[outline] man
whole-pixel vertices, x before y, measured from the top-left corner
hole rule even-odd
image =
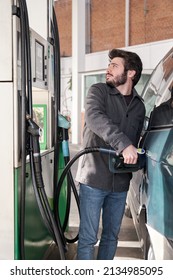
[[[85,117],[85,122],[83,136],[83,143],[84,147],[95,147],[97,146],[108,149],[114,149],[118,155],[122,154],[125,163],[130,164],[135,164],[138,158],[137,147],[140,136],[142,130],[145,113],[145,108],[140,96],[137,93],[134,87],[140,78],[142,69],[142,64],[141,60],[137,54],[118,49],[114,49],[109,52],[110,61],[106,73],[106,83],[98,83],[90,87],[86,100]],[[76,179],[80,184],[80,219],[79,238],[77,254],[77,259],[84,260],[94,259],[94,246],[97,241],[97,237],[99,226],[100,214],[102,210],[102,220],[103,228],[98,251],[97,259],[102,260],[109,260],[114,258],[117,246],[118,236],[124,212],[127,193],[132,175],[131,173],[120,174],[116,174],[109,171],[109,156],[105,154],[95,153],[89,153],[80,158]]]

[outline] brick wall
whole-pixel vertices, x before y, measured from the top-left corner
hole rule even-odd
[[[142,44],[154,41],[158,41],[173,38],[173,0],[130,0],[130,36],[129,41],[130,45]],[[91,6],[91,19],[90,23],[91,31],[90,29],[91,38],[90,36],[91,43],[90,50],[93,52],[101,51],[117,47],[124,47],[125,43],[125,0],[90,0]],[[60,0],[54,3],[59,27],[60,38],[61,56],[71,56],[72,52],[72,42],[71,38],[72,30],[71,22],[72,18],[72,0]]]
[[[167,0],[164,1],[160,0],[144,0],[146,1],[138,0],[132,0],[130,10],[130,45],[132,45],[144,43],[148,43],[153,41],[157,41],[169,39],[173,39],[173,0]],[[146,4],[144,7],[144,2]]]
[[[55,2],[55,11],[57,19],[59,32],[60,42],[60,48],[61,56],[66,57],[71,56],[72,52],[72,0],[59,0]]]
[[[106,50],[112,47],[120,47],[124,46],[124,38],[125,18],[125,1],[119,0],[110,0],[106,1],[100,0],[91,0],[91,52]]]

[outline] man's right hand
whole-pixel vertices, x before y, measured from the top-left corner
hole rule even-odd
[[[125,148],[122,152],[123,157],[124,159],[124,163],[129,164],[136,164],[138,157],[137,148],[132,145],[129,145],[129,146]]]

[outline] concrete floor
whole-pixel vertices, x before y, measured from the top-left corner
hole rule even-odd
[[[142,254],[142,253],[138,239],[136,233],[132,220],[133,219],[127,218],[129,217],[124,216],[119,236],[119,240],[116,254],[114,258],[116,260],[136,260],[143,259]],[[66,255],[67,259],[73,259],[73,261],[76,257],[77,242],[73,244],[68,244],[68,251]],[[66,235],[70,238],[74,238],[78,232],[78,227],[76,227],[70,226],[69,231],[70,232]],[[97,244],[95,250],[97,255],[97,248],[98,248]]]

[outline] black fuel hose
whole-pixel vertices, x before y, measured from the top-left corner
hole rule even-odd
[[[66,229],[68,224],[70,212],[71,200],[71,190],[72,188],[73,192],[77,206],[79,214],[80,217],[80,214],[79,199],[78,194],[76,188],[71,171],[70,168],[67,173],[67,199],[65,215],[62,227],[62,232],[65,232]],[[65,238],[68,243],[73,243],[77,241],[78,239],[78,234],[75,238],[71,239],[67,238],[67,237]],[[69,158],[65,160],[65,164],[67,165],[70,160],[70,158]],[[55,196],[56,198],[56,195]]]
[[[79,199],[75,184],[73,178],[72,174],[70,168],[67,174],[67,186],[66,203],[64,219],[62,227],[62,232],[66,232],[64,231],[66,230],[68,225],[70,212],[71,204],[71,190],[73,191],[73,195],[74,195],[78,210],[79,214],[80,212],[79,203]],[[62,149],[64,160],[65,166],[67,165],[70,160],[69,141],[68,129],[70,126],[68,128],[67,124],[60,123],[61,132],[62,136]],[[77,242],[78,237],[77,237],[73,239],[68,239],[66,236],[66,241],[69,243],[74,243],[76,240]],[[56,203],[55,201],[55,207],[58,207]]]
[[[20,227],[19,231],[20,237],[19,235],[20,245],[20,257],[21,259],[25,259],[24,237],[25,235],[25,204],[26,184],[25,178],[26,170],[26,118],[25,120],[26,111],[26,63],[25,59],[26,55],[25,42],[26,24],[24,18],[24,16],[25,18],[23,1],[19,1],[20,16],[21,36],[21,181],[20,202]]]
[[[53,10],[53,19],[51,23],[51,30],[53,38],[54,56],[54,164],[53,193],[55,196],[55,190],[58,180],[58,172],[59,154],[60,150],[58,138],[59,131],[58,120],[58,112],[60,109],[60,80],[61,82],[60,75],[61,71],[60,66],[60,49],[59,32],[54,7]]]
[[[117,156],[116,152],[113,150],[111,150],[99,147],[88,147],[78,152],[68,163],[65,167],[60,177],[56,190],[56,202],[58,202],[60,192],[62,184],[65,178],[71,167],[78,158],[85,154],[97,152],[104,153],[112,154]]]
[[[68,180],[70,180],[71,186],[73,190],[76,201],[79,210],[79,199],[78,195],[74,182],[70,169],[71,167],[78,158],[85,154],[89,153],[100,152],[106,150],[104,151],[109,152],[109,150],[103,149],[99,147],[94,147],[92,148],[86,148],[77,153],[66,165],[61,175],[58,183],[56,188],[55,197],[55,201],[54,199],[55,206],[57,206],[59,203],[59,199],[62,186],[63,183],[66,176],[67,176]],[[61,238],[65,241],[63,242],[73,243],[77,241],[78,239],[78,233],[74,238],[70,239],[66,237],[65,238],[64,232],[66,228],[67,222],[68,212],[66,218],[64,221],[63,225],[61,225],[60,218],[59,214],[58,207],[56,207],[55,208],[55,219],[58,227],[61,232]],[[79,217],[80,215],[80,209],[79,211]],[[114,153],[115,155],[115,150]]]
[[[42,171],[41,158],[39,140],[40,135],[39,132],[39,128],[35,122],[31,119],[29,115],[27,115],[27,119],[29,123],[30,126],[28,128],[29,133],[31,133],[33,142],[32,150],[33,158],[34,176],[37,188],[37,192],[39,192],[39,196],[41,197],[41,201],[42,207],[45,210],[49,225],[50,225],[49,229],[51,229],[55,243],[56,243],[59,250],[60,256],[62,260],[65,260],[65,252],[66,250],[64,241],[61,237],[61,229],[58,228],[54,219],[53,214],[48,201],[47,195],[46,195],[44,183],[42,175]]]
[[[65,230],[67,226],[70,212],[71,196],[71,178],[68,172],[67,177],[67,188],[66,203],[66,209],[64,219],[62,230],[65,231]],[[66,166],[70,160],[70,158],[68,157],[64,157],[64,161],[65,165]]]
[[[68,181],[70,177],[70,182],[74,192],[75,197],[79,211],[79,217],[80,215],[79,198],[71,173],[70,169],[71,167],[78,158],[85,154],[97,152],[111,155],[118,159],[121,159],[121,163],[123,162],[123,158],[122,156],[118,156],[115,150],[98,147],[87,147],[76,154],[66,165],[61,175],[56,189],[55,198],[55,205],[58,205],[62,185],[66,176],[67,176]],[[76,242],[78,239],[78,233],[73,239],[69,239],[65,237],[64,232],[66,228],[67,223],[66,225],[68,215],[67,211],[67,216],[62,226],[61,225],[58,209],[59,208],[55,207],[55,216],[56,222],[60,230],[62,235],[63,232],[63,236],[60,237],[65,240],[67,241],[65,242],[71,243]],[[141,162],[142,160],[141,165],[138,163],[134,165],[128,165],[128,164],[124,167],[129,168],[130,172],[136,171],[144,166],[144,162],[146,162],[141,158],[139,157],[139,158]],[[119,164],[113,168],[119,168]],[[141,155],[139,154],[140,157],[144,153],[144,149]],[[128,172],[126,168],[125,172]],[[119,171],[122,172],[122,171],[123,170]],[[140,150],[142,149],[137,149]]]

